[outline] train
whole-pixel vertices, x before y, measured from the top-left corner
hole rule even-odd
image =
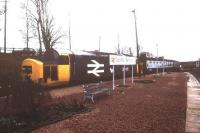
[[[15,51],[11,53],[0,53],[0,85],[1,91],[7,90],[11,86],[15,87],[19,83],[28,77],[33,82],[39,85],[51,87],[56,87],[64,85],[84,84],[86,83],[103,81],[112,79],[113,67],[109,63],[109,56],[118,54],[93,51],[79,51],[75,50],[71,51],[70,50],[66,50],[65,54],[60,54],[55,50],[53,49],[49,52],[45,52],[41,54],[38,54],[32,50],[26,50],[20,51]],[[152,73],[161,72],[163,71],[163,67],[165,72],[178,71],[180,70],[182,64],[178,61],[165,59],[161,58],[162,57],[157,58],[149,53],[147,52],[142,52],[134,65],[128,65],[124,67],[123,65],[115,66],[114,73],[115,71],[115,78],[123,78],[123,72],[125,71],[126,78],[132,76],[132,68],[133,70],[134,76],[138,76]],[[132,57],[133,56],[127,55],[117,55],[120,56]],[[195,64],[198,66],[198,63]],[[136,57],[133,58],[136,59]]]
[[[78,50],[71,51],[69,50],[64,54],[59,55],[57,51],[53,50],[49,53],[44,54],[43,58],[27,58],[22,61],[22,72],[21,74],[24,78],[28,76],[32,81],[43,86],[52,86],[65,85],[91,82],[95,82],[107,80],[112,79],[113,68],[112,67],[109,63],[109,56],[111,55],[115,55],[117,54],[92,51],[76,51]],[[129,65],[124,67],[125,66],[116,66],[114,70],[116,79],[117,78],[121,78],[123,76],[123,72],[125,69],[126,75],[127,76],[131,76],[132,69],[132,65]],[[120,56],[124,56],[126,55],[122,55]]]
[[[180,62],[180,67],[181,71],[193,71],[193,69],[200,69],[200,61],[199,60],[197,61],[192,61],[184,62]]]
[[[141,73],[145,74],[164,72],[176,72],[180,71],[180,62],[175,60],[166,59],[163,57],[157,57],[152,54],[148,52],[142,52],[140,55],[140,56],[139,60],[141,69]]]
[[[117,54],[94,51],[71,51],[69,50],[64,54],[59,55],[56,50],[52,50],[50,53],[46,52],[42,58],[27,58],[22,61],[22,71],[21,73],[22,77],[29,77],[34,82],[43,86],[56,86],[60,85],[79,84],[83,83],[103,81],[107,80],[111,80],[113,75],[113,69],[109,62],[109,56]],[[116,78],[123,78],[123,71],[125,71],[127,77],[131,76],[133,70],[134,75],[139,75],[144,74],[155,73],[158,68],[159,71],[164,68],[166,72],[167,71],[177,71],[179,68],[179,62],[177,61],[158,58],[150,57],[145,52],[140,54],[140,58],[137,60],[138,64],[124,66],[122,65],[115,66],[114,72]],[[126,56],[131,57],[128,55],[119,55],[122,56]]]

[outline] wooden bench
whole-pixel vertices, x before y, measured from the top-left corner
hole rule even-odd
[[[93,104],[94,102],[94,96],[102,93],[106,93],[110,95],[110,89],[103,86],[102,83],[103,82],[98,82],[100,83],[93,83],[85,85],[82,86],[84,90],[84,100],[88,99],[87,98],[92,100]]]

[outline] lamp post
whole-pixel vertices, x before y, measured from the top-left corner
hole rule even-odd
[[[71,51],[71,21],[69,17],[69,34],[68,32],[69,36],[69,48]]]
[[[99,36],[99,53],[101,49],[101,36]]]
[[[6,33],[7,29],[6,31],[7,27],[7,0],[3,1],[5,2],[5,6],[4,9],[5,7],[4,11],[5,9],[4,14],[5,12],[4,17],[4,53],[6,53],[6,35],[7,31]]]
[[[156,44],[157,52],[157,72],[156,72],[158,76],[158,44]]]
[[[137,54],[137,60],[139,57],[139,51],[138,40],[137,27],[136,17],[135,10],[132,11],[134,14],[135,28],[136,40],[136,44]]]
[[[162,65],[163,63],[163,70],[162,75],[164,75],[164,55],[163,58],[162,56],[163,60],[162,63],[163,61]]]
[[[117,35],[118,45],[117,50],[117,54],[120,54],[120,49],[119,36],[119,32]]]
[[[137,58],[136,63],[137,71],[139,74],[140,77],[139,66],[139,49],[138,40],[137,27],[136,17],[135,10],[132,10],[132,11],[134,14],[135,30],[136,40],[136,46],[137,54]]]

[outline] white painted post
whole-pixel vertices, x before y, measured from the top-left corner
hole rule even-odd
[[[132,66],[132,85],[133,83],[133,64]]]
[[[114,64],[113,66],[113,90],[115,89],[115,73],[114,72],[115,72],[114,68]]]
[[[157,58],[156,56],[157,60],[156,58],[157,62],[156,64],[157,66],[157,70],[156,74],[158,75],[158,44],[156,44],[157,50]]]
[[[125,85],[125,73],[126,69],[125,71],[125,66],[124,64],[124,68],[123,77],[123,85]]]
[[[162,75],[164,75],[164,55],[163,58],[163,70]]]

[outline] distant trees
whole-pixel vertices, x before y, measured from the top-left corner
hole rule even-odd
[[[49,0],[32,0],[27,0],[27,3],[30,1],[28,6],[28,4],[27,4],[26,9],[27,31],[27,36],[28,36],[29,32],[27,30],[32,31],[33,35],[37,38],[40,45],[40,52],[42,48],[43,45],[46,51],[48,51],[56,45],[64,35],[61,33],[61,29],[56,29],[53,16],[50,15],[48,11],[48,4]],[[27,29],[29,25],[32,30]],[[27,42],[28,40],[28,38],[30,37],[27,37]]]
[[[131,47],[125,47],[121,49],[121,53],[127,55],[133,56],[133,52]]]
[[[131,47],[123,46],[125,47],[120,47],[120,44],[119,33],[117,34],[118,46],[114,49],[116,49],[116,54],[122,54],[126,55],[133,56],[133,52]]]
[[[129,47],[125,46],[121,48],[119,48],[117,49],[117,53],[120,51],[121,54],[133,56],[134,55],[132,47]],[[140,54],[143,50],[143,48],[140,44],[138,49],[139,49],[138,53],[139,51],[139,56]]]
[[[5,13],[5,9],[1,9],[0,11],[0,15],[3,15]]]
[[[5,12],[5,10],[0,10],[0,15],[3,15]],[[0,32],[2,30],[0,27]],[[0,50],[0,52],[1,52],[1,51]]]
[[[115,47],[114,50],[116,54],[121,54],[121,49],[118,45],[118,47]]]
[[[121,47],[117,47],[116,50],[116,54],[121,54],[133,56],[133,51],[131,47],[128,47],[127,46],[120,48]]]
[[[25,39],[26,47],[29,48],[29,41],[32,37],[33,39],[33,35],[31,36],[30,34],[32,33],[30,32],[31,28],[29,19],[28,10],[28,4],[29,0],[27,0],[26,3],[22,3],[21,9],[22,8],[24,11],[25,9],[25,25],[26,29],[24,30],[20,30],[23,36],[24,41]]]

